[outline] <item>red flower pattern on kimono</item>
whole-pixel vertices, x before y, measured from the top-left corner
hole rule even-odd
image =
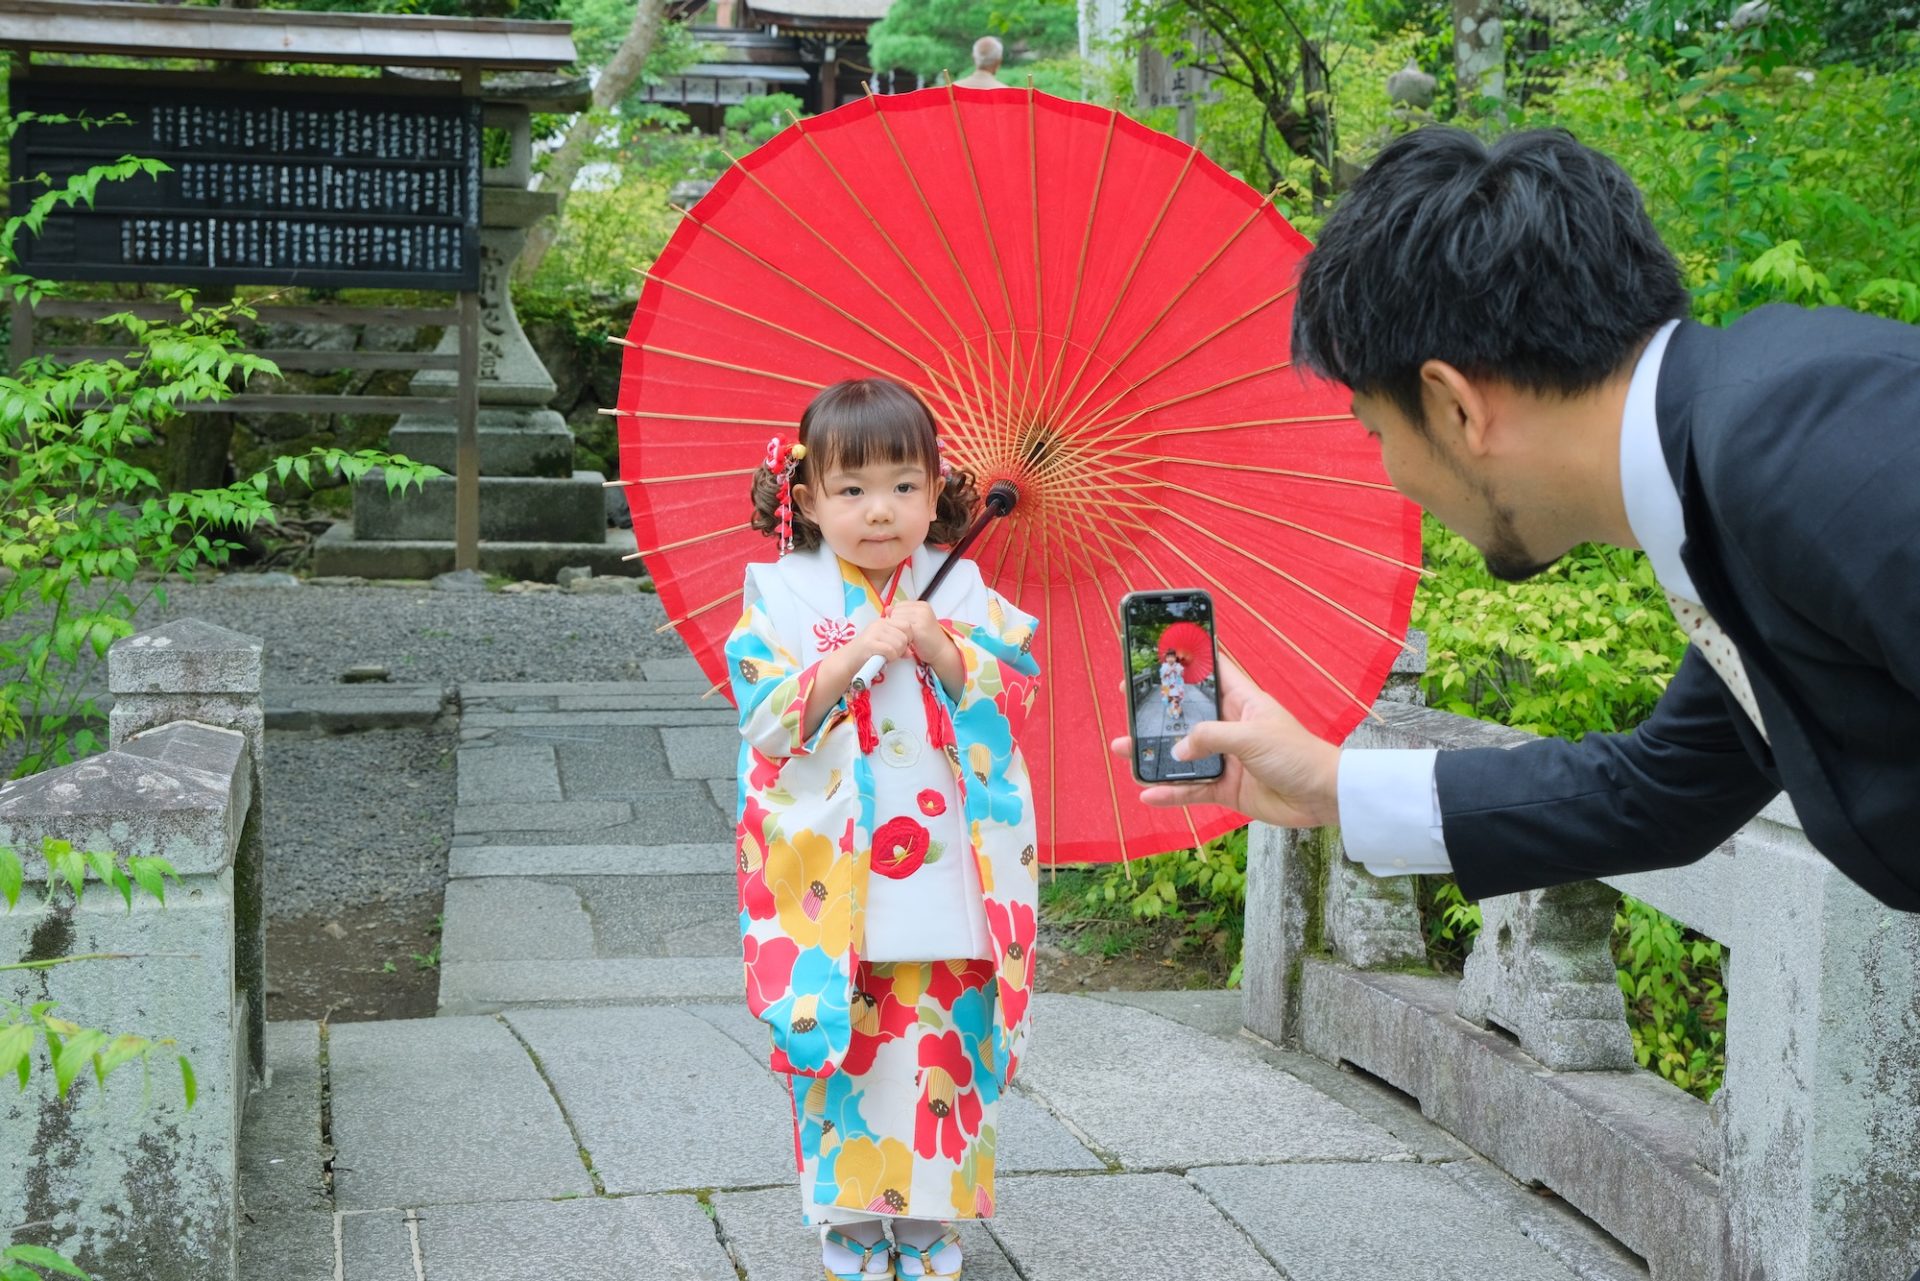
[[[925,789],[920,792],[916,799],[922,813],[930,817],[937,817],[944,814],[947,809],[946,798],[936,789]]]
[[[766,850],[761,841],[770,815],[751,792],[747,798],[742,820],[736,832],[736,849],[739,897],[741,906],[752,920],[769,920],[775,917],[777,910],[773,892],[766,878]]]
[[[967,990],[965,976],[969,962],[964,960],[945,960],[930,963],[927,995],[942,1009],[950,1009],[955,1001]]]
[[[917,1023],[919,988],[917,984],[896,979],[877,983],[867,990],[855,990],[851,996],[852,1038],[841,1071],[857,1076],[869,1072],[880,1048],[908,1032]],[[861,973],[871,975],[872,971],[863,969]]]
[[[919,1050],[921,1098],[916,1116],[914,1149],[922,1157],[933,1157],[937,1151],[951,1161],[959,1161],[967,1148],[967,1137],[978,1133],[983,1117],[982,1105],[972,1085],[972,1062],[957,1032],[947,1032],[939,1037],[922,1040]]]
[[[911,875],[924,864],[930,848],[930,837],[927,829],[910,817],[900,816],[883,823],[874,834],[870,869],[876,874],[893,879],[903,879]]]
[[[799,953],[798,947],[788,938],[775,938],[763,941],[748,935],[744,941],[747,993],[750,1010],[757,1016],[785,994],[791,983],[791,975]]]
[[[1023,903],[1013,903],[1010,908],[989,900],[985,905],[990,935],[997,941],[1005,938],[1005,951],[1000,973],[1004,981],[1001,991],[1004,1025],[1010,1029],[1017,1027],[1025,1016],[1031,989],[1037,926],[1033,908]]]
[[[821,620],[812,628],[816,641],[817,651],[823,653],[831,652],[843,647],[855,638],[856,630],[851,621],[843,618]]]

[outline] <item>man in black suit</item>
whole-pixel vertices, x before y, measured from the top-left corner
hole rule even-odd
[[[1920,328],[1832,309],[1763,308],[1722,330],[1687,321],[1689,296],[1631,181],[1614,162],[1556,131],[1515,134],[1489,147],[1462,131],[1429,128],[1393,142],[1337,207],[1303,269],[1294,324],[1295,359],[1353,388],[1355,415],[1379,442],[1392,483],[1472,541],[1499,578],[1524,579],[1588,540],[1644,549],[1692,645],[1652,716],[1633,733],[1531,743],[1511,751],[1343,751],[1316,738],[1235,669],[1222,672],[1223,721],[1196,727],[1175,756],[1227,755],[1227,774],[1212,785],[1147,788],[1149,804],[1216,802],[1278,825],[1341,824],[1349,856],[1379,874],[1451,871],[1470,898],[1684,864],[1705,856],[1784,788],[1815,847],[1883,904],[1920,912]]]

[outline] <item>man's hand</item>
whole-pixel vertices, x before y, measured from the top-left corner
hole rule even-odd
[[[1337,773],[1340,749],[1310,733],[1277,701],[1257,688],[1240,668],[1222,657],[1219,674],[1222,720],[1198,724],[1172,750],[1176,759],[1187,761],[1218,753],[1224,756],[1225,771],[1221,779],[1195,784],[1147,786],[1140,795],[1144,803],[1164,808],[1207,803],[1224,806],[1254,819],[1285,827],[1311,827],[1338,823]],[[1133,749],[1131,738],[1118,738],[1110,744],[1114,754],[1131,764]]]

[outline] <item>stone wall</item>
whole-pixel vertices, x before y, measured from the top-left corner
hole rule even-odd
[[[56,1001],[55,1013],[84,1027],[172,1041],[154,1056],[149,1084],[137,1064],[121,1068],[102,1085],[83,1071],[62,1100],[43,1046],[28,1089],[0,1091],[0,1209],[15,1241],[56,1248],[96,1275],[158,1281],[235,1281],[238,1125],[262,1064],[260,814],[256,747],[260,740],[260,643],[194,621],[118,641],[109,658],[116,697],[111,751],[0,787],[0,843],[20,851],[28,885],[17,908],[0,918],[0,951],[18,960],[100,957],[5,974],[5,996],[19,1006]],[[176,870],[163,905],[141,891],[129,903],[89,873],[88,893],[77,903],[64,887],[49,896],[41,842],[50,838],[126,857],[161,857]],[[197,1100],[189,1107],[175,1056],[187,1057],[197,1081]]]
[[[1920,917],[1884,909],[1815,852],[1783,798],[1712,854],[1686,867],[1485,900],[1483,928],[1462,980],[1421,973],[1420,923],[1410,877],[1376,880],[1346,860],[1335,829],[1295,834],[1257,826],[1250,841],[1243,1019],[1251,1032],[1366,1071],[1417,1098],[1424,1113],[1522,1181],[1547,1186],[1647,1260],[1653,1281],[1907,1281],[1920,1257]],[[1726,1082],[1709,1106],[1633,1065],[1609,944],[1614,903],[1624,890],[1729,947]],[[1527,735],[1412,705],[1381,702],[1352,745],[1388,747],[1512,747]]]

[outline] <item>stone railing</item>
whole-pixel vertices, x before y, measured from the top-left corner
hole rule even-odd
[[[122,957],[6,973],[0,990],[17,1005],[57,1001],[56,1014],[88,1027],[177,1042],[154,1061],[150,1086],[144,1089],[139,1067],[124,1067],[101,1088],[86,1071],[61,1101],[42,1050],[28,1090],[0,1089],[0,1212],[13,1241],[52,1245],[97,1275],[167,1281],[232,1281],[235,1271],[236,1143],[246,1099],[264,1064],[262,853],[259,775],[261,643],[188,619],[117,642],[110,652],[111,751],[0,787],[0,842],[19,851],[28,883],[21,904],[0,919],[0,954],[23,961],[107,953]],[[36,891],[47,881],[42,838],[66,840],[77,849],[166,858],[178,874],[163,905],[137,890],[130,906],[109,887],[94,880],[78,906],[64,886],[50,901]],[[187,1056],[197,1078],[197,1103],[186,1107],[174,1054]]]
[[[1547,1186],[1646,1260],[1654,1281],[1906,1281],[1920,1260],[1920,917],[1884,909],[1813,850],[1787,803],[1779,799],[1717,851],[1688,867],[1484,900],[1482,934],[1460,981],[1427,973],[1413,878],[1375,879],[1345,859],[1337,829],[1294,834],[1256,825],[1250,843],[1244,1021],[1251,1032],[1363,1070],[1416,1098],[1425,1114],[1522,1181]],[[1623,890],[1727,946],[1726,1082],[1709,1106],[1635,1065],[1608,939]],[[1382,701],[1351,746],[1508,749],[1529,736],[1414,705]]]

